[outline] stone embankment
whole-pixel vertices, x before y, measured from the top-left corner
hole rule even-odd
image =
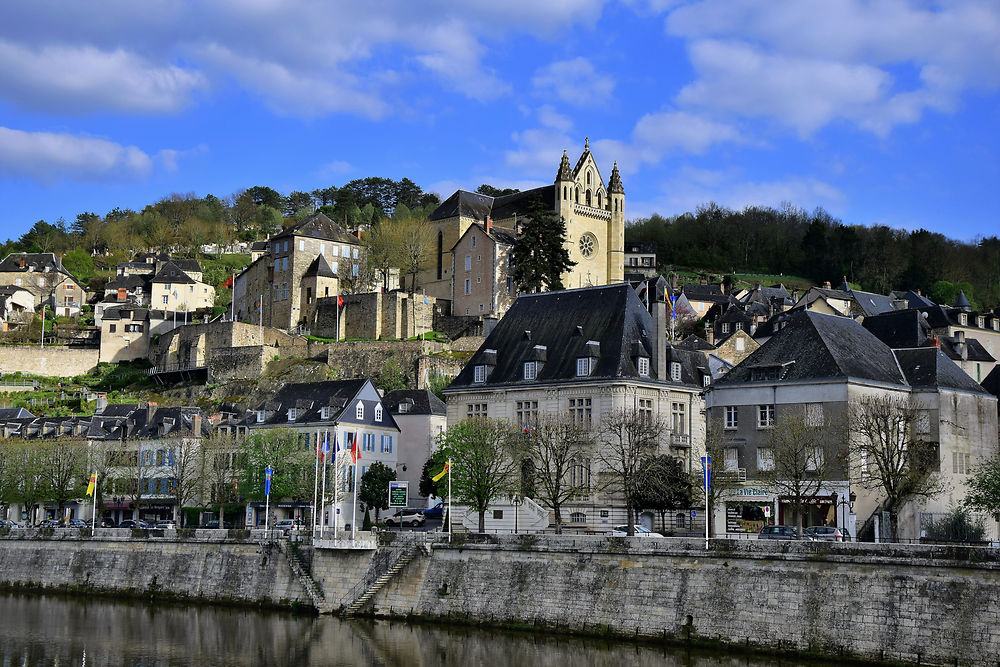
[[[198,532],[188,540],[164,536],[129,540],[129,531],[99,531],[94,539],[77,535],[31,538],[23,533],[0,538],[0,586],[113,591],[257,604],[308,605],[321,598],[327,611],[405,617],[680,642],[726,645],[877,661],[889,660],[925,664],[998,665],[1000,638],[1000,550],[987,548],[818,543],[784,543],[717,540],[706,552],[703,540],[618,538],[599,536],[457,536],[450,546],[433,533],[387,534],[377,552],[370,541],[361,549],[306,547],[296,550],[316,589],[307,591],[288,563],[287,549],[265,548],[254,539],[223,539],[221,531]]]

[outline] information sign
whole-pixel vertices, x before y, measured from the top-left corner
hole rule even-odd
[[[408,481],[390,481],[389,486],[389,508],[406,508],[408,501]]]

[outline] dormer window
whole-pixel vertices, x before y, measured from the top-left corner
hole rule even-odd
[[[576,373],[577,377],[585,377],[590,375],[593,369],[593,359],[589,357],[581,357],[577,358]]]
[[[356,419],[360,420],[364,419],[364,408],[363,404],[360,400],[356,406]]]
[[[980,328],[985,328],[985,317],[980,315],[977,319],[977,326]]]
[[[650,361],[648,357],[637,357],[637,370],[639,375],[643,377],[649,377],[650,371]]]
[[[730,330],[730,326],[729,323],[722,323],[721,328],[722,335],[723,334],[728,334]]]
[[[374,418],[376,422],[381,422],[383,417],[383,409],[380,403],[376,405],[374,413]]]
[[[264,410],[258,410],[256,414],[257,419],[257,423],[264,423],[265,421],[266,415]]]
[[[681,381],[681,364],[678,362],[671,362],[670,367],[670,372],[671,380],[675,382]]]
[[[330,418],[331,414],[331,408],[328,406],[322,406],[320,412],[321,419],[325,420]]]
[[[968,323],[968,318],[967,314],[963,313],[959,313],[959,321],[960,325],[966,326]]]
[[[485,383],[486,379],[486,365],[476,365],[474,368],[474,383],[480,384]]]
[[[995,330],[1000,331],[1000,318],[994,317],[992,323],[992,328]]]
[[[409,400],[401,402],[398,406],[398,412],[401,414],[409,412],[412,404]]]
[[[523,363],[523,380],[535,380],[537,372],[537,363],[534,361],[529,361]]]
[[[706,387],[710,386],[712,378],[711,375],[707,373],[703,375],[703,386]]]
[[[296,408],[289,408],[287,412],[287,418],[289,422],[294,422],[298,416],[298,412]]]

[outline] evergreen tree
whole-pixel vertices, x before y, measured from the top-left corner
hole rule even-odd
[[[546,207],[538,197],[529,202],[527,213],[528,219],[523,225],[522,232],[511,249],[512,278],[521,291],[530,292],[541,291],[543,287],[549,290],[563,290],[562,275],[576,264],[571,260],[565,244],[567,231],[564,220]]]

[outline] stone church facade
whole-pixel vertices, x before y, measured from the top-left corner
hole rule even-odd
[[[565,288],[574,288],[618,283],[624,281],[624,214],[625,194],[617,164],[613,165],[609,178],[605,181],[590,150],[588,139],[582,154],[573,167],[565,150],[552,185],[498,197],[459,190],[441,204],[429,217],[436,233],[431,260],[417,280],[428,295],[448,299],[452,298],[456,278],[454,273],[459,265],[454,264],[453,249],[472,224],[479,224],[506,229],[515,235],[532,201],[538,198],[565,221],[567,232],[566,244],[572,261],[577,263],[562,277]]]

